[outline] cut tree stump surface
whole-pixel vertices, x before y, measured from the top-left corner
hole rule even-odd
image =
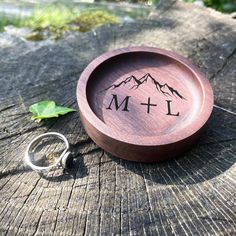
[[[5,33],[0,33],[0,119],[1,123],[0,138],[1,163],[0,168],[0,235],[236,235],[236,208],[235,204],[236,174],[236,56],[236,20],[227,15],[223,15],[212,10],[176,1],[163,1],[164,3],[151,13],[148,19],[120,25],[105,26],[84,34],[70,35],[54,44],[30,43],[16,36]],[[96,146],[86,134],[81,124],[78,112],[38,124],[30,120],[29,105],[44,99],[54,99],[58,104],[77,108],[76,97],[76,84],[82,71],[91,60],[106,51],[131,45],[149,45],[172,50],[193,60],[209,78],[215,92],[215,104],[223,109],[215,108],[204,133],[196,146],[184,156],[161,164],[146,164],[134,163],[111,156]],[[22,160],[27,145],[34,137],[48,131],[56,131],[65,135],[71,143],[76,160],[75,167],[68,173],[63,174],[61,168],[45,179],[25,166]]]

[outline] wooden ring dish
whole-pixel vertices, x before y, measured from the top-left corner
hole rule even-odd
[[[94,60],[88,65],[81,75],[77,87],[77,98],[81,119],[86,131],[96,144],[105,150],[121,158],[141,162],[156,162],[165,160],[176,156],[190,149],[199,136],[202,129],[209,118],[213,108],[213,93],[209,82],[206,78],[189,60],[172,52],[161,49],[149,47],[131,47],[129,48],[124,48],[105,53]]]

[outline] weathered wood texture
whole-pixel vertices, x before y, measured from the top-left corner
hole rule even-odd
[[[54,45],[42,46],[27,43],[13,36],[1,34],[0,39],[0,112],[1,129],[0,134],[0,150],[1,156],[0,173],[1,177],[0,184],[0,235],[149,235],[236,235],[235,199],[236,173],[236,115],[236,84],[235,80],[236,68],[236,21],[225,15],[195,6],[173,1],[172,4],[162,6],[151,14],[150,19],[122,25],[106,26],[85,34],[70,36]],[[144,45],[142,44],[170,49],[190,58],[205,72],[210,80],[215,92],[215,104],[231,111],[231,113],[215,108],[206,130],[200,141],[193,150],[180,158],[165,163],[152,165],[132,163],[110,156],[95,145],[87,136],[82,127],[77,113],[39,124],[32,122],[28,110],[29,105],[42,99],[53,99],[60,104],[77,107],[75,93],[77,80],[85,66],[94,58],[107,50],[132,45]],[[27,143],[34,137],[46,131],[57,131],[66,135],[73,146],[78,161],[73,172],[61,175],[61,169],[54,172],[53,177],[43,178],[23,165],[22,160]]]

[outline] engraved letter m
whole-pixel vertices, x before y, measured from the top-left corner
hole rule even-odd
[[[112,110],[111,105],[112,107],[113,101],[115,106],[116,112],[122,105],[123,103],[124,105],[124,107],[122,111],[128,111],[126,112],[130,111],[128,109],[128,103],[130,96],[126,96],[123,101],[119,104],[118,103],[117,95],[113,94],[112,95],[112,99],[110,103],[110,104],[106,109]]]

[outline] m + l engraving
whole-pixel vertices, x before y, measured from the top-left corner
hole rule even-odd
[[[126,96],[119,104],[118,97],[116,94],[112,94],[112,98],[109,105],[106,109],[109,110],[113,110],[112,107],[114,107],[117,112],[120,108],[123,111],[129,112],[129,103],[131,96]],[[166,100],[167,107],[167,111],[166,115],[173,116],[179,116],[180,113],[179,112],[175,113],[172,112],[172,110],[171,106],[172,100]],[[148,99],[147,103],[140,103],[140,105],[144,105],[147,106],[147,113],[150,114],[150,108],[151,106],[156,107],[157,105],[158,104],[151,103],[151,99],[149,96]]]

